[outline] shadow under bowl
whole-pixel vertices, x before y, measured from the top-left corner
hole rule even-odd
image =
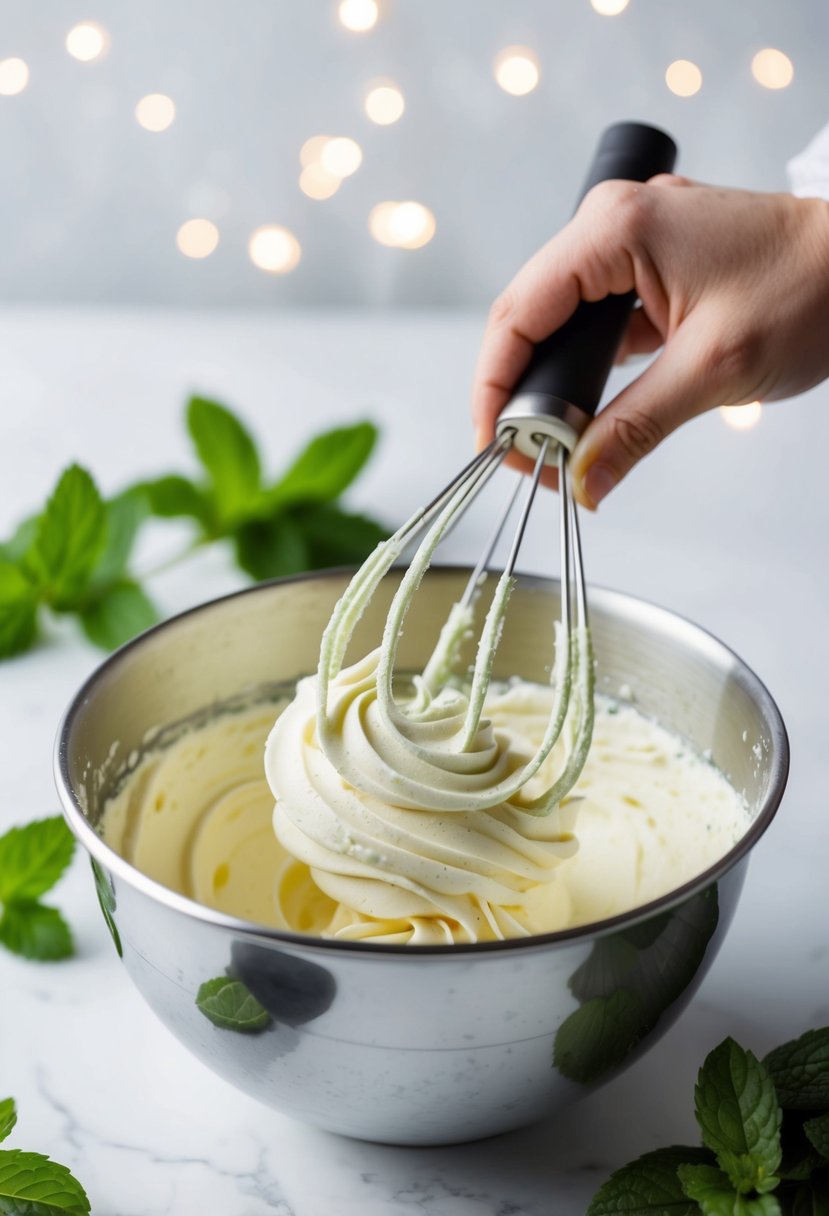
[[[736,655],[705,631],[670,612],[617,592],[590,589],[591,620],[599,690],[615,695],[627,685],[638,708],[706,753],[745,798],[752,812],[752,825],[729,853],[699,876],[658,900],[603,922],[551,934],[496,943],[419,948],[311,939],[244,922],[196,903],[146,877],[109,848],[98,833],[102,808],[115,783],[161,726],[189,719],[242,696],[250,700],[316,669],[320,635],[350,575],[334,571],[270,583],[200,606],[149,631],[106,660],[78,692],[61,725],[56,754],[57,785],[70,827],[91,856],[101,906],[120,957],[140,992],[163,1022],[205,1064],[243,1091],[280,1110],[319,1127],[364,1139],[407,1145],[463,1142],[513,1129],[551,1114],[631,1063],[663,1034],[689,1001],[723,942],[739,897],[751,848],[775,816],[788,776],[788,744],[780,712],[762,683]],[[494,674],[544,680],[560,598],[558,583],[524,576],[515,588]],[[407,619],[398,659],[403,670],[421,667],[451,606],[465,586],[468,570],[438,567],[428,575]],[[214,1024],[196,1003],[202,984],[226,975],[245,987],[264,1010],[248,1029]],[[401,573],[388,574],[357,630],[354,655],[374,645]]]

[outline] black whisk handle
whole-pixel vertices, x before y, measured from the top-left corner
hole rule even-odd
[[[637,295],[633,291],[594,302],[582,302],[564,325],[537,346],[530,363],[513,396],[498,420],[498,431],[516,427],[515,447],[532,457],[537,450],[540,436],[549,435],[570,448],[596,411]],[[591,188],[602,181],[616,179],[643,182],[657,174],[672,171],[677,157],[677,146],[671,137],[660,129],[636,122],[621,122],[603,131],[580,196],[580,202]],[[533,432],[533,422],[546,419],[550,421]]]

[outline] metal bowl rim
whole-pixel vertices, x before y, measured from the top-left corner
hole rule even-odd
[[[179,913],[245,937],[273,945],[277,943],[325,954],[351,953],[366,957],[389,956],[414,960],[425,956],[446,958],[504,951],[534,951],[565,946],[579,940],[593,940],[667,911],[704,890],[743,860],[768,828],[779,808],[788,778],[790,754],[788,735],[778,707],[764,683],[734,651],[709,631],[679,613],[630,594],[590,584],[589,602],[609,608],[614,614],[641,617],[642,613],[701,642],[738,676],[769,723],[777,758],[771,771],[768,796],[748,830],[731,850],[706,870],[663,896],[610,918],[550,933],[493,942],[425,946],[395,945],[321,938],[281,931],[221,913],[172,890],[144,874],[109,847],[87,821],[69,779],[68,744],[76,717],[97,687],[129,653],[160,632],[232,600],[261,593],[271,588],[309,581],[325,581],[355,573],[353,567],[340,567],[270,580],[200,603],[153,626],[112,653],[86,679],[60,719],[54,750],[54,775],[65,818],[72,832],[96,862],[147,897]],[[548,589],[560,586],[559,579],[523,574],[518,576],[520,585]],[[455,564],[434,564],[435,573],[468,575],[471,568]]]

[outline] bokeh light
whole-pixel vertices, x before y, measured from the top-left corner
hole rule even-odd
[[[161,132],[169,128],[175,117],[175,104],[169,96],[158,93],[153,93],[145,96],[140,99],[135,108],[136,119],[143,128],[151,132]]]
[[[331,137],[327,135],[316,135],[305,141],[302,146],[300,152],[300,161],[303,166],[307,166],[319,162],[323,148],[330,142]]]
[[[256,229],[250,239],[248,247],[250,258],[254,265],[261,269],[274,274],[283,274],[292,271],[300,261],[301,247],[296,237],[286,228],[276,225],[268,225]]]
[[[99,24],[95,22],[83,22],[74,26],[67,34],[65,44],[67,50],[72,57],[82,62],[91,62],[104,56],[109,48],[109,36],[106,30]]]
[[[341,0],[338,11],[339,19],[344,27],[353,32],[364,32],[372,29],[378,20],[379,12],[377,0]]]
[[[299,183],[301,189],[308,197],[318,200],[323,200],[332,197],[340,187],[341,179],[327,170],[322,164],[315,162],[305,166],[300,174]]]
[[[400,119],[405,109],[405,101],[402,93],[398,87],[392,82],[378,83],[369,89],[365,100],[365,112],[370,120],[379,125],[391,125]]]
[[[703,79],[701,70],[696,64],[688,60],[680,59],[671,63],[666,70],[665,79],[667,86],[671,92],[680,97],[691,97],[701,89]]]
[[[176,237],[177,246],[181,253],[190,258],[195,259],[205,258],[214,252],[219,242],[219,231],[215,224],[204,218],[194,218],[182,224],[178,230]]]
[[[319,157],[319,162],[326,171],[338,178],[345,178],[356,172],[362,162],[363,157],[361,148],[357,142],[347,137],[337,137],[329,140],[323,145]]]
[[[746,404],[733,406],[721,406],[719,412],[725,423],[734,430],[746,430],[755,426],[760,420],[762,413],[762,405],[758,400]]]
[[[436,229],[435,216],[429,208],[422,204],[412,200],[401,201],[387,200],[373,207],[369,217],[369,228],[372,235],[379,243],[392,247],[410,249],[417,249],[427,244],[433,237]]]
[[[772,89],[781,89],[787,87],[791,82],[794,76],[794,70],[792,62],[786,54],[776,48],[765,48],[755,54],[752,61],[752,73],[756,81],[765,88]]]
[[[494,72],[496,81],[504,91],[515,96],[523,96],[534,90],[539,82],[540,74],[537,58],[531,49],[523,46],[511,46],[502,50],[496,57],[494,64]]]
[[[11,57],[0,61],[0,96],[12,96],[18,94],[24,90],[29,80],[29,68],[23,59],[16,57]]]
[[[614,16],[619,14],[627,8],[629,0],[590,0],[591,5],[596,12],[602,15],[609,16]]]

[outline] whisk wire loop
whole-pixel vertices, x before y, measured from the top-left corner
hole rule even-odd
[[[330,685],[340,672],[347,645],[372,594],[408,542],[421,535],[419,546],[392,600],[373,678],[366,674],[359,696],[372,684],[376,697],[376,711],[393,746],[411,756],[414,767],[402,805],[437,811],[465,811],[469,806],[463,783],[475,772],[490,784],[476,789],[475,804],[485,809],[509,800],[514,808],[532,815],[549,815],[579,777],[592,732],[593,663],[589,637],[578,521],[569,485],[564,447],[558,446],[561,562],[561,617],[554,625],[554,658],[550,679],[554,689],[548,724],[538,750],[520,769],[514,770],[482,716],[514,579],[514,571],[529,516],[553,438],[542,439],[508,556],[485,617],[467,695],[446,685],[462,641],[473,630],[475,605],[493,553],[520,492],[518,483],[459,601],[452,608],[428,665],[415,681],[416,695],[403,706],[396,702],[393,685],[400,636],[406,614],[438,545],[501,465],[512,445],[513,433],[506,429],[430,502],[376,549],[343,593],[324,634],[319,667],[317,729],[322,748],[347,780],[359,785],[360,779],[329,715]],[[523,787],[538,773],[568,722],[574,745],[561,773],[539,797],[528,799]],[[392,772],[366,780],[365,790],[385,797],[396,786]]]

